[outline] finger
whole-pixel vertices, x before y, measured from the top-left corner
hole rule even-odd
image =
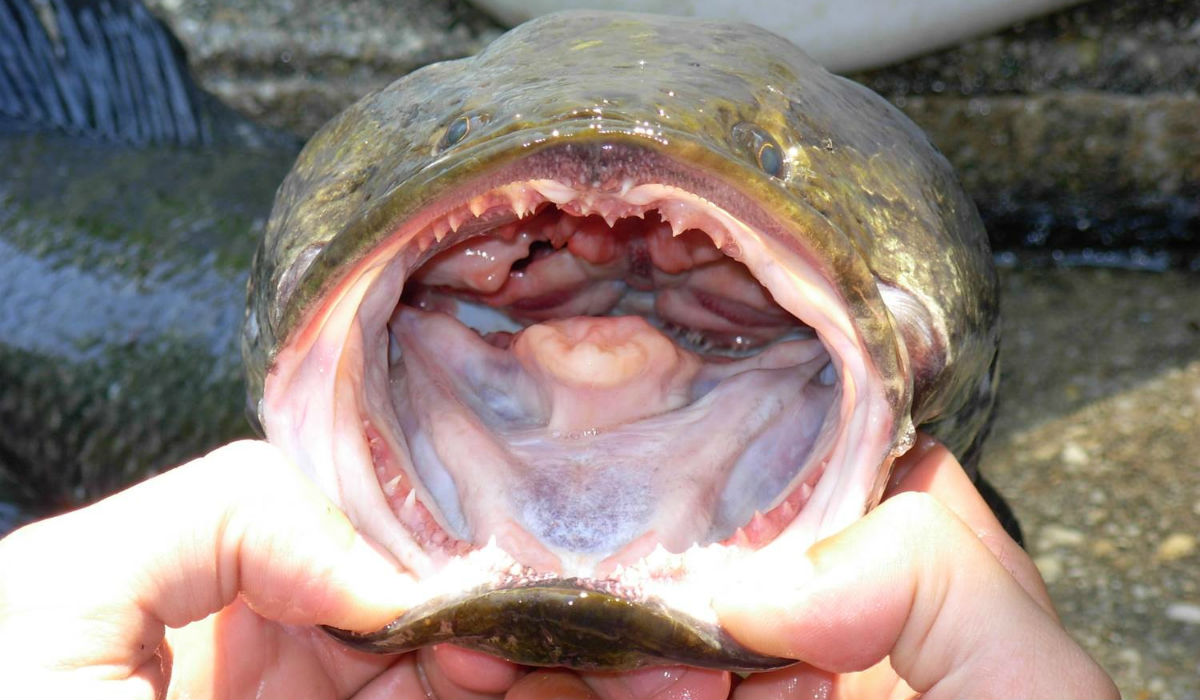
[[[835,674],[801,663],[773,671],[752,674],[738,683],[729,696],[735,700],[776,700],[810,698],[814,700],[818,698],[825,699],[833,697]]]
[[[442,698],[459,698],[467,700],[503,697],[523,672],[514,664],[486,654],[447,644],[419,649],[417,655],[426,680],[434,696]]]
[[[508,700],[594,700],[601,697],[574,672],[562,670],[536,670],[519,679],[508,691],[504,697]]]
[[[238,599],[215,614],[180,628],[168,628],[165,641],[176,653],[167,693],[168,697],[213,698],[260,697],[266,698],[349,697],[367,685],[378,688],[379,684],[371,682],[383,673],[393,686],[402,680],[397,673],[388,673],[389,667],[399,664],[402,672],[408,656],[387,656],[357,652],[337,642],[316,627],[281,625],[267,622]]]
[[[265,443],[247,441],[226,447],[142,485],[148,491],[137,496],[161,504],[162,519],[172,518],[178,525],[162,525],[153,541],[156,558],[134,557],[146,586],[139,602],[167,625],[176,626],[197,620],[229,604],[240,593],[260,615],[286,624],[327,624],[360,631],[376,630],[401,613],[413,581],[387,556],[359,535],[347,518],[275,449]]]
[[[886,659],[863,671],[839,674],[821,670],[810,665],[801,663],[774,671],[751,675],[736,686],[731,696],[740,700],[777,700],[807,698],[826,700],[856,700],[862,698],[894,698],[907,700],[918,695],[899,677]]]
[[[220,610],[241,594],[262,615],[297,624],[330,624],[363,631],[383,625],[402,610],[408,580],[391,561],[358,536],[346,518],[270,446],[254,441],[233,444],[82,510],[23,528],[0,542],[0,563],[4,570],[24,572],[0,580],[0,634],[27,642],[17,664],[26,668],[80,669],[96,679],[137,679],[163,638],[163,625],[180,626]],[[158,692],[162,678],[142,678],[141,692]]]
[[[748,568],[745,585],[756,583],[755,604],[733,589],[713,600],[723,625],[740,641],[764,653],[800,659],[831,672],[863,670],[889,656],[895,671],[917,691],[932,696],[1114,696],[1115,689],[1105,674],[1013,579],[971,529],[928,494],[908,492],[893,497],[840,534],[818,543],[803,557],[763,549]]]
[[[891,484],[885,498],[912,491],[929,493],[967,525],[1000,563],[1032,598],[1051,616],[1058,617],[1042,577],[1025,550],[1009,536],[975,486],[949,450],[928,435],[919,434],[914,448],[898,459]]]
[[[422,679],[415,654],[406,654],[395,664],[374,678],[352,696],[353,700],[392,700],[396,698],[424,698],[435,697]]]
[[[673,665],[644,668],[632,671],[613,673],[586,672],[581,674],[582,679],[595,690],[600,697],[615,700],[689,698],[724,698],[728,696],[731,685],[731,673],[717,670]]]
[[[468,649],[450,644],[442,644],[432,647],[434,661],[444,674],[459,686],[477,692],[502,694],[525,672],[521,667],[513,663],[485,653]]]

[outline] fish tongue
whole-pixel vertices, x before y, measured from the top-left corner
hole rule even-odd
[[[695,355],[679,348],[665,335],[638,316],[578,317],[553,320],[528,327],[515,338],[511,351],[549,399],[549,429],[562,434],[595,430],[637,420],[681,407],[689,401],[692,382],[702,364]]]

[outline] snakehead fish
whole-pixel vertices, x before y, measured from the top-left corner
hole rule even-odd
[[[429,65],[366,97],[330,122],[308,143],[280,189],[252,275],[243,342],[252,408],[269,440],[287,452],[354,521],[410,573],[412,609],[386,628],[368,635],[333,632],[361,648],[393,653],[448,640],[524,663],[614,669],[668,661],[751,671],[789,663],[742,647],[719,627],[708,600],[748,554],[770,542],[800,551],[847,526],[879,501],[894,459],[911,447],[917,427],[930,431],[968,462],[985,429],[992,405],[998,328],[996,279],[983,226],[944,159],[909,120],[870,90],[825,71],[787,41],[756,27],[641,15],[582,12],[551,15],[515,28],[474,58]]]

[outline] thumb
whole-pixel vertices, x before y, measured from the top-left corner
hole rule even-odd
[[[1108,677],[1069,636],[1053,616],[1032,598],[968,526],[928,494],[908,492],[895,496],[839,534],[817,543],[804,555],[765,548],[756,554],[745,576],[747,588],[733,587],[713,600],[722,623],[733,636],[760,652],[801,660],[826,671],[842,673],[866,669],[887,658],[899,676],[925,696],[992,696],[1115,697],[1116,691]]]
[[[86,670],[92,680],[119,680],[138,676],[155,686],[161,682],[152,663],[166,626],[176,627],[204,618],[234,601],[240,595],[262,616],[290,624],[325,624],[366,631],[386,624],[402,611],[411,579],[360,536],[346,518],[276,450],[265,443],[248,441],[230,445],[82,510],[24,527],[0,542],[0,638],[17,653],[6,658],[16,670]]]

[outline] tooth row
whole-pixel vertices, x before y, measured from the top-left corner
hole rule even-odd
[[[723,544],[732,545],[745,548],[754,548],[774,538],[788,526],[810,498],[814,489],[813,484],[820,476],[820,470],[815,470],[815,473],[794,489],[787,499],[766,514],[756,511],[748,523],[738,528]]]
[[[428,229],[433,239],[423,238],[421,244],[422,251],[433,241],[440,242],[472,218],[478,218],[498,207],[505,207],[522,219],[531,214],[544,202],[551,202],[572,215],[583,217],[591,215],[601,216],[611,228],[621,217],[643,217],[646,211],[657,210],[664,221],[670,225],[674,237],[693,229],[703,230],[709,235],[715,246],[724,250],[731,242],[725,220],[728,216],[706,200],[668,185],[656,184],[633,185],[627,177],[618,192],[601,192],[590,190],[578,190],[568,184],[552,179],[540,179],[511,183],[478,195],[431,224]]]

